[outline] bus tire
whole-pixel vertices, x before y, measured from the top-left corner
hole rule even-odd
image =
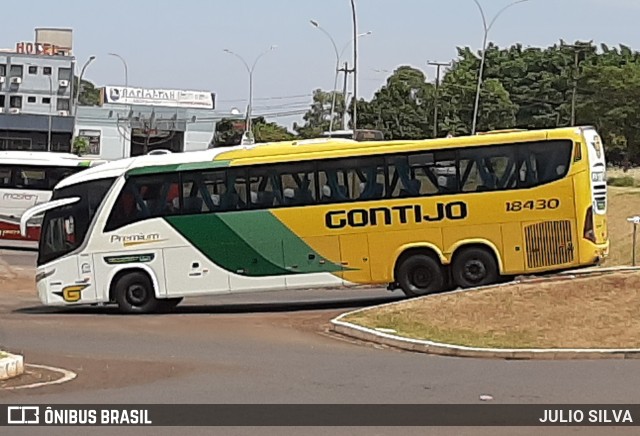
[[[160,307],[160,302],[155,296],[154,288],[148,275],[142,272],[136,271],[121,276],[115,285],[115,298],[121,312],[126,313],[149,313],[157,311]]]
[[[454,256],[452,267],[452,273],[454,282],[459,286],[463,288],[467,288],[483,286],[495,283],[499,280],[499,272],[497,263],[494,256],[486,249],[473,247],[464,249],[458,254]]]
[[[402,261],[397,270],[397,281],[404,293],[409,297],[415,297],[427,295],[444,290],[444,278],[442,268],[439,262],[429,255],[423,254],[415,254]]]

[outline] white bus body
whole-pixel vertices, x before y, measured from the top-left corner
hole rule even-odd
[[[9,151],[0,151],[0,246],[4,247],[36,249],[39,237],[39,222],[32,222],[25,237],[20,235],[19,223],[22,213],[37,204],[46,202],[50,199],[53,188],[62,179],[81,170],[85,169],[102,161],[83,158],[70,154],[47,152]]]
[[[176,304],[182,297],[266,290],[306,288],[313,286],[343,285],[343,281],[329,273],[307,274],[303,277],[252,277],[227,271],[214,263],[201,253],[179,232],[161,218],[152,218],[130,224],[110,232],[106,227],[130,171],[156,165],[177,165],[212,161],[215,155],[238,147],[170,155],[149,155],[114,161],[69,177],[58,185],[51,201],[27,211],[20,222],[23,232],[30,217],[48,210],[43,226],[36,279],[39,298],[45,305],[64,306],[75,303],[84,304],[118,302],[122,310],[130,312],[146,312],[159,309],[145,306],[125,308],[113,293],[113,284],[118,282],[119,273],[136,270],[146,273],[150,279],[155,298],[169,305]],[[135,285],[129,297],[135,300]]]

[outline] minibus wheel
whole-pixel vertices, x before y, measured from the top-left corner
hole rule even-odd
[[[442,291],[444,288],[444,277],[440,263],[430,256],[425,254],[414,254],[402,261],[397,270],[397,281],[405,294],[410,297],[416,297],[430,294]]]
[[[463,288],[467,288],[483,286],[495,283],[499,280],[499,270],[494,255],[486,249],[475,247],[461,249],[460,253],[455,255],[452,264],[452,271],[453,279],[456,284]]]
[[[154,288],[152,284],[151,280],[147,274],[139,271],[136,271],[126,274],[120,277],[115,285],[115,298],[120,310],[125,313],[147,313],[157,311],[160,305],[159,301],[155,296]]]

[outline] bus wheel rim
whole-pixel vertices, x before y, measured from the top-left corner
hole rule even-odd
[[[141,285],[135,284],[130,286],[127,290],[127,299],[131,304],[136,305],[140,305],[144,303],[147,298],[147,291],[145,287]]]
[[[423,289],[428,287],[432,280],[432,276],[428,268],[422,267],[415,267],[411,272],[411,282],[415,288],[419,289]]]
[[[479,260],[471,260],[466,263],[464,270],[464,274],[467,279],[472,282],[479,282],[485,278],[487,274],[487,269],[483,262]]]

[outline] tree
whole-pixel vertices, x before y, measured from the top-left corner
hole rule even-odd
[[[84,106],[95,106],[100,104],[100,89],[95,87],[93,83],[83,78],[78,99],[78,104]],[[77,89],[78,83],[78,77],[74,75],[74,90]]]
[[[330,126],[331,112],[331,107],[333,99],[333,92],[325,92],[320,89],[316,89],[313,93],[313,101],[310,109],[303,115],[304,124],[294,123],[293,128],[301,138],[315,138],[321,136],[322,133],[328,131]],[[340,124],[340,115],[344,110],[344,99],[341,93],[336,93],[336,100],[334,114],[334,120],[333,125],[335,131]]]
[[[410,66],[401,66],[388,78],[385,85],[376,92],[371,102],[358,101],[358,127],[382,130],[387,139],[419,139],[431,136],[433,122],[434,86],[427,82],[423,72]]]
[[[640,112],[636,104],[640,99],[640,64],[636,61],[612,65],[607,61],[602,65],[592,65],[585,68],[582,85],[586,98],[581,101],[577,110],[579,118],[586,124],[595,125],[607,142],[607,151],[609,159],[618,163],[626,159],[635,163],[640,163]]]
[[[245,130],[246,124],[244,120],[230,119],[221,119],[216,125],[214,136],[214,145],[218,147],[240,145],[243,133]],[[290,132],[284,127],[272,122],[267,122],[264,117],[260,116],[252,119],[252,126],[254,133],[256,143],[265,142],[282,141],[295,139],[295,135]]]
[[[266,142],[285,141],[294,139],[295,135],[287,130],[288,129],[273,122],[267,122],[264,117],[259,117],[253,120],[253,126],[256,142]]]
[[[86,137],[80,136],[78,136],[73,139],[72,150],[72,152],[79,156],[81,156],[89,151],[89,145],[90,147],[89,141]]]

